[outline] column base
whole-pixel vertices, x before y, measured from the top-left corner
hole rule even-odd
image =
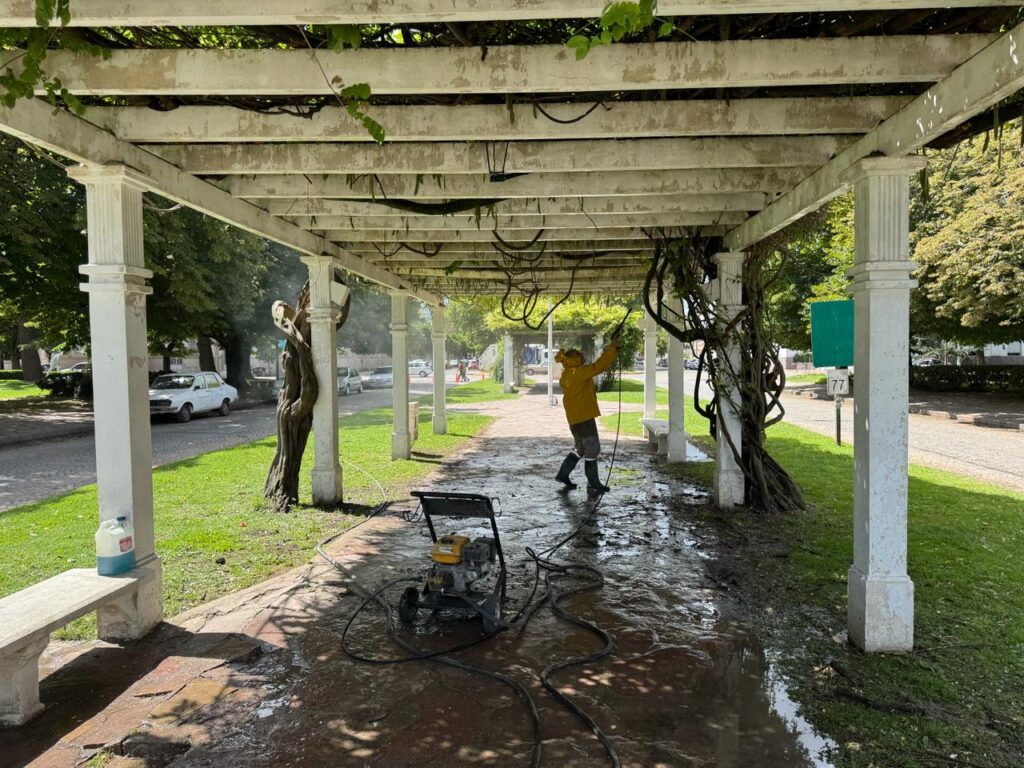
[[[321,505],[332,505],[341,503],[343,499],[343,481],[342,470],[340,466],[333,467],[315,468],[311,471],[312,481],[312,499],[314,504]]]
[[[392,460],[405,459],[411,458],[411,447],[410,434],[407,432],[393,432],[392,437]]]
[[[436,410],[432,420],[432,430],[434,434],[447,434],[447,421],[445,416],[437,414]]]
[[[140,639],[151,631],[163,620],[162,583],[162,562],[158,556],[154,555],[136,564],[136,571],[146,571],[147,575],[141,580],[136,591],[114,602],[103,605],[97,610],[98,630],[98,637],[102,640],[115,643]]]
[[[677,438],[669,434],[667,453],[666,456],[666,463],[682,463],[686,461],[687,457],[688,446],[690,439],[690,435],[684,432]]]
[[[735,468],[722,469],[720,459],[715,468],[713,495],[715,505],[721,509],[732,509],[745,506],[745,478],[742,470]]]
[[[908,576],[873,576],[864,573],[854,565],[848,570],[848,635],[850,642],[867,652],[900,652],[913,650],[914,584]]]

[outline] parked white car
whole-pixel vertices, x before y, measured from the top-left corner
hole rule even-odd
[[[337,382],[338,393],[344,395],[348,395],[352,393],[362,393],[364,387],[362,378],[356,369],[350,368],[339,368],[337,374],[338,377]]]
[[[432,367],[429,362],[422,360],[412,360],[409,365],[409,373],[412,375],[417,375],[420,377],[428,377],[432,372]]]
[[[151,415],[173,415],[178,422],[188,422],[195,413],[214,412],[225,417],[230,413],[230,406],[239,398],[237,389],[223,381],[219,374],[212,372],[200,372],[198,373],[177,373],[160,375],[152,383],[149,391],[150,409]]]
[[[377,388],[388,388],[393,386],[393,366],[382,366],[374,369],[369,377],[365,382],[365,386],[372,389]]]

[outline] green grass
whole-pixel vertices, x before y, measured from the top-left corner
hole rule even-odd
[[[812,373],[787,375],[786,380],[787,384],[825,384],[827,378],[824,374]]]
[[[630,379],[621,379],[622,403],[643,404],[644,400],[643,394],[644,390],[643,382]],[[599,392],[597,396],[599,401],[618,403],[619,398],[618,382],[611,391]],[[656,391],[656,404],[667,405],[668,401],[667,389],[659,386]]]
[[[10,400],[34,397],[43,397],[49,394],[47,390],[40,389],[34,383],[22,381],[10,380],[0,380],[0,400]]]
[[[165,614],[169,616],[217,597],[255,584],[275,574],[311,559],[318,540],[354,524],[360,517],[298,505],[290,514],[274,513],[263,506],[262,491],[265,475],[274,454],[276,438],[267,439],[203,455],[154,470],[156,546],[164,564]],[[3,536],[0,546],[0,595],[7,594],[70,568],[95,566],[93,536],[97,523],[96,487],[91,485],[63,495],[0,513]],[[429,413],[421,413],[413,460],[393,462],[390,457],[392,422],[390,409],[375,409],[340,419],[340,445],[347,503],[374,505],[381,499],[377,487],[367,475],[344,462],[351,462],[380,480],[390,498],[404,495],[408,486],[434,469],[439,459],[456,449],[493,419],[482,415],[450,413],[448,435],[432,435]],[[58,637],[79,638],[94,636],[96,622],[91,615],[68,626]],[[301,498],[309,499],[309,470],[313,461],[311,439],[304,459]],[[214,564],[218,556],[226,558],[226,565]]]
[[[501,383],[494,382],[493,378],[490,378],[453,386],[446,391],[446,404],[455,405],[496,400],[515,399],[519,395],[515,393],[503,393]],[[433,394],[429,394],[418,397],[418,402],[423,405],[432,406],[433,402]]]
[[[845,645],[846,575],[852,556],[853,449],[836,445],[832,439],[786,423],[768,429],[768,449],[804,489],[809,511],[784,517],[743,514],[714,519],[740,543],[725,550],[723,565],[736,574],[746,604],[755,606],[754,622],[792,687],[790,693],[802,706],[802,715],[840,745],[833,761],[842,768],[964,766],[1019,768],[1024,762],[1024,571],[1019,557],[1024,550],[1024,495],[954,474],[912,465],[909,472],[909,573],[915,584],[915,652],[908,654],[864,654]],[[707,425],[687,403],[686,430],[706,442]],[[675,470],[707,485],[711,464],[691,464]],[[640,434],[639,413],[623,414],[623,434]],[[614,429],[615,416],[605,416],[604,425]]]

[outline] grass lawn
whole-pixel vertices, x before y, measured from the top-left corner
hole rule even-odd
[[[456,385],[446,390],[446,404],[455,405],[487,401],[511,399],[516,399],[519,395],[515,393],[503,393],[501,383],[495,382],[493,378],[480,380]],[[418,402],[423,405],[432,406],[433,402],[433,393],[417,397]]]
[[[264,507],[261,490],[275,449],[276,437],[202,455],[154,470],[156,546],[164,565],[165,612],[168,617],[188,608],[255,583],[312,558],[316,542],[360,520],[358,516],[300,506],[288,514],[273,513]],[[90,485],[63,495],[0,513],[0,596],[70,568],[95,566],[93,535],[97,525],[96,485]],[[391,409],[374,409],[340,419],[340,446],[342,461],[352,463],[379,479],[392,499],[404,495],[408,486],[434,469],[438,458],[450,453],[493,420],[488,416],[450,413],[448,435],[432,435],[429,414],[420,415],[420,431],[412,460],[391,462]],[[347,503],[370,506],[380,501],[379,489],[367,475],[344,462],[343,466]],[[96,620],[92,614],[68,626],[56,636],[66,638],[94,637]],[[304,461],[301,498],[309,499],[309,470],[313,462],[311,438]],[[219,556],[227,559],[224,565],[214,564]]]
[[[803,374],[787,375],[786,380],[787,384],[825,384],[827,378],[825,374],[811,373],[807,373]]]
[[[732,515],[723,523],[723,538],[736,540],[727,550],[722,565],[734,571],[746,604],[755,606],[755,624],[791,684],[791,694],[802,706],[802,715],[840,745],[834,761],[844,768],[953,766],[999,768],[1024,766],[1024,566],[1024,496],[954,474],[911,465],[909,485],[909,572],[916,585],[916,651],[908,654],[864,654],[846,645],[846,573],[852,558],[853,447],[836,445],[830,438],[783,423],[768,430],[768,449],[802,486],[809,504],[808,512],[780,518],[749,514]],[[679,470],[705,484],[710,480],[710,464],[693,464]],[[687,407],[687,431],[707,435],[706,423]],[[640,434],[639,415],[623,414],[623,433]],[[614,416],[603,419],[614,430]]]
[[[644,388],[643,382],[623,378],[621,381],[622,403],[643,404],[644,400],[643,394]],[[619,398],[618,381],[612,390],[598,393],[598,401],[617,403]],[[668,401],[667,389],[658,386],[656,393],[656,404],[667,405]]]
[[[29,382],[13,380],[0,380],[0,400],[10,400],[33,397],[42,397],[47,396],[49,392],[38,387],[33,383]]]

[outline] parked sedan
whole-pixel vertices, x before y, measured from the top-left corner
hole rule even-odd
[[[364,388],[364,384],[359,372],[352,368],[340,368],[338,371],[338,378],[337,385],[339,394],[348,395],[352,393],[362,393]]]
[[[420,377],[428,377],[432,372],[432,367],[429,362],[421,360],[415,360],[410,363],[409,372],[412,375],[416,375]]]
[[[232,386],[225,383],[216,372],[200,372],[198,373],[180,373],[159,375],[152,383],[149,391],[150,411],[151,415],[173,415],[178,422],[188,422],[195,413],[214,412],[225,417],[230,413],[230,407],[238,398],[238,391]]]
[[[699,367],[699,360],[696,358],[689,358],[684,361],[684,368],[688,370],[697,370]]]
[[[389,388],[393,386],[393,370],[392,366],[382,366],[374,369],[369,377],[364,383],[367,389],[380,388]]]

